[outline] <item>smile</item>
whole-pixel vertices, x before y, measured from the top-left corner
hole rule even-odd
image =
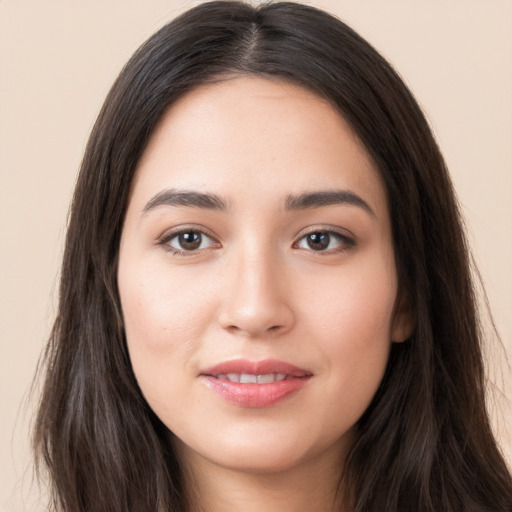
[[[274,405],[302,389],[313,375],[312,373],[281,361],[273,360],[268,360],[257,362],[253,362],[245,360],[233,360],[224,362],[201,372],[200,376],[207,387],[215,392],[228,402],[242,407],[257,408],[262,408]]]
[[[237,382],[245,384],[251,383],[258,384],[263,384],[282,381],[294,377],[291,377],[283,373],[273,374],[266,374],[260,375],[241,373],[243,374],[232,373],[228,374],[221,374],[214,377],[220,380],[227,380],[231,382]]]

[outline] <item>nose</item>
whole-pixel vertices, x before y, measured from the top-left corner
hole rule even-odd
[[[290,297],[284,273],[280,267],[269,255],[259,254],[254,254],[246,257],[238,257],[236,263],[232,269],[223,292],[224,298],[219,316],[219,322],[223,328],[231,333],[253,338],[266,338],[283,334],[291,329],[295,321],[294,313],[289,302]]]

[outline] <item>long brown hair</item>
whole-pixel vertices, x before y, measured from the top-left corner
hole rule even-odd
[[[274,76],[300,85],[327,99],[348,121],[381,172],[388,194],[401,293],[409,300],[416,319],[415,334],[405,343],[393,344],[386,374],[372,403],[358,423],[358,435],[340,479],[355,512],[511,511],[512,481],[492,433],[485,407],[485,387],[481,348],[482,341],[466,243],[453,189],[442,157],[420,108],[396,72],[370,45],[340,20],[311,7],[285,2],[252,7],[242,2],[202,3],[159,30],[132,57],[112,87],[94,127],[85,152],[71,208],[61,277],[59,310],[44,357],[45,383],[34,432],[34,447],[40,469],[46,467],[50,479],[53,510],[71,512],[183,512],[186,508],[180,466],[172,447],[172,436],[144,401],[132,371],[126,347],[116,279],[120,235],[134,172],[157,122],[169,106],[188,91],[207,82],[239,74]]]

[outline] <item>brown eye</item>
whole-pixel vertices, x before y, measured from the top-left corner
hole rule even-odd
[[[211,247],[215,244],[214,240],[203,232],[189,229],[173,234],[164,243],[174,249],[176,253],[180,253],[193,252]]]
[[[307,234],[301,237],[296,244],[297,248],[318,252],[335,253],[348,249],[354,246],[355,242],[350,238],[334,231],[316,231]]]
[[[331,240],[331,236],[327,233],[312,233],[306,236],[306,242],[309,248],[313,250],[318,251],[324,250],[328,248]]]
[[[195,250],[199,248],[201,244],[202,240],[202,235],[197,232],[185,232],[187,233],[182,233],[178,235],[178,243],[181,249],[186,250]]]

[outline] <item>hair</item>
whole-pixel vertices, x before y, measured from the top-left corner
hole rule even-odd
[[[134,377],[126,345],[116,277],[120,237],[135,170],[158,121],[171,104],[195,87],[228,77],[249,75],[279,79],[304,87],[325,99],[346,119],[380,171],[387,191],[400,292],[409,302],[416,324],[415,333],[404,343],[393,343],[387,370],[374,399],[357,425],[357,436],[339,480],[354,512],[511,511],[512,479],[491,431],[485,404],[485,377],[482,356],[482,338],[467,246],[453,188],[443,158],[419,106],[396,72],[368,43],[340,20],[318,9],[290,2],[267,4],[255,7],[237,1],[218,1],[198,5],[166,25],[141,46],[121,72],[108,95],[88,141],[72,201],[61,276],[58,314],[44,355],[45,382],[32,439],[40,473],[45,468],[51,484],[51,510],[71,512],[125,512],[182,511],[187,508],[180,464],[173,448],[172,436],[146,403]]]

